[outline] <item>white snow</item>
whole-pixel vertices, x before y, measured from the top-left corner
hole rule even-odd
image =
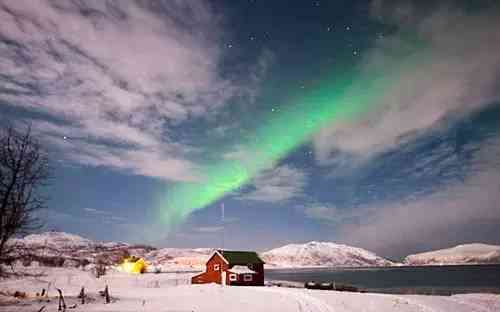
[[[183,249],[179,248],[161,248],[163,249],[154,250],[144,255],[145,259],[151,264],[162,271],[192,270],[204,270],[206,262],[211,254],[213,253],[214,249],[208,248]]]
[[[313,241],[305,244],[291,244],[262,253],[261,255],[267,266],[282,267],[321,267],[344,266],[387,266],[393,263],[370,252],[360,248],[329,242],[319,242]]]
[[[500,263],[500,246],[476,243],[470,244],[459,245],[452,248],[444,249],[422,253],[407,256],[404,261],[405,264],[412,265],[425,265],[458,264],[475,264],[496,263]]]
[[[233,273],[242,274],[252,274],[256,273],[256,272],[250,269],[246,266],[240,265],[234,265],[229,271]]]
[[[28,235],[21,239],[15,239],[11,241],[12,243],[21,244],[28,247],[42,247],[63,249],[76,248],[91,248],[96,244],[92,241],[84,238],[80,236],[63,232],[45,232],[40,234],[34,234]]]
[[[458,312],[489,312],[500,311],[500,296],[491,294],[475,294],[443,296],[391,295],[382,294],[354,293],[274,287],[224,287],[215,284],[201,285],[186,285],[191,274],[157,274],[129,275],[113,271],[97,280],[87,272],[72,268],[23,268],[24,273],[39,273],[38,275],[0,280],[0,311],[33,312],[45,305],[45,311],[57,311],[56,288],[62,289],[68,305],[78,304],[73,311],[171,311],[181,312],[194,311],[228,311],[251,312],[261,311],[306,312],[357,312],[361,311],[406,312],[426,311],[431,312],[447,311]],[[35,299],[35,293],[40,291],[42,287],[46,287],[51,282],[49,295],[52,299],[49,303]],[[79,293],[81,286],[85,286],[86,293],[93,299],[82,305],[75,296]],[[113,302],[105,305],[103,298],[98,295],[98,291],[103,290],[107,283]],[[6,294],[12,294],[15,290],[27,292],[28,299],[16,299]]]

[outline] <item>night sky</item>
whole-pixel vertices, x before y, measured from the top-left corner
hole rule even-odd
[[[115,240],[175,247],[221,247],[223,227],[226,248],[263,250],[291,242],[330,241],[364,247],[390,259],[421,251],[473,242],[500,244],[500,6],[494,1],[442,1],[314,1],[102,1],[0,0],[0,122],[22,128],[29,124],[51,156],[54,177],[48,190],[49,208],[43,213],[47,229],[71,232],[99,240]]]

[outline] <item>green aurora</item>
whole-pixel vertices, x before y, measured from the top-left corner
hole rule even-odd
[[[176,183],[170,187],[160,203],[160,221],[169,230],[172,226],[180,223],[192,212],[210,205],[226,195],[250,182],[253,177],[262,171],[270,168],[291,152],[310,140],[311,136],[326,126],[331,126],[337,123],[363,118],[369,112],[376,108],[383,100],[383,96],[390,88],[397,87],[402,68],[410,69],[419,64],[404,58],[404,62],[399,63],[397,68],[393,70],[381,69],[379,73],[367,75],[365,71],[356,72],[352,70],[344,72],[342,76],[338,74],[323,80],[319,87],[294,100],[283,108],[275,110],[255,131],[252,137],[241,143],[242,154],[246,155],[245,159],[224,159],[217,163],[203,167],[201,171],[202,179],[198,182]]]

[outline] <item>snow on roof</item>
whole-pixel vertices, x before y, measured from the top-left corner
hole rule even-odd
[[[240,265],[236,265],[230,269],[229,270],[230,272],[238,274],[255,274],[256,272],[250,269],[246,266]]]

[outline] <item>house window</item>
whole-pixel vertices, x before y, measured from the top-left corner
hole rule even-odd
[[[237,281],[237,275],[233,273],[232,272],[229,276],[229,280],[232,281]]]
[[[244,281],[252,281],[253,277],[252,274],[245,274],[244,277]]]
[[[219,271],[220,269],[220,265],[218,264],[214,264],[214,271]]]

